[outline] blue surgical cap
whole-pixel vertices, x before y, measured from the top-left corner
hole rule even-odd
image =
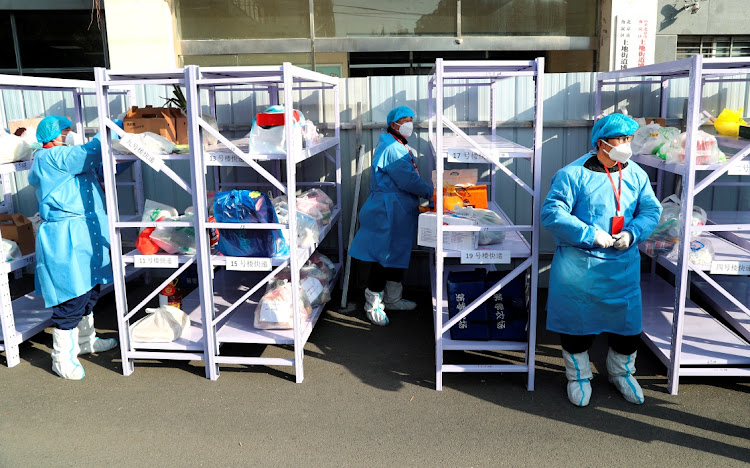
[[[415,114],[409,107],[405,106],[398,106],[390,111],[387,116],[387,124],[389,125],[394,122],[396,122],[402,118],[409,117],[413,118]]]
[[[592,146],[596,149],[596,143],[598,140],[630,135],[634,134],[639,127],[638,123],[630,117],[620,113],[613,113],[598,120],[594,125],[592,130],[591,139]]]
[[[55,115],[50,115],[41,120],[37,127],[36,136],[38,141],[43,144],[51,141],[58,137],[64,129],[72,127],[72,122],[68,119],[64,117]]]

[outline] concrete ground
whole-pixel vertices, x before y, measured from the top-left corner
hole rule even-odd
[[[544,316],[540,317],[535,392],[526,391],[524,374],[446,374],[442,393],[434,390],[434,344],[429,295],[411,295],[423,305],[414,312],[392,312],[389,327],[371,326],[360,309],[349,315],[325,311],[305,348],[305,381],[296,385],[292,368],[225,366],[216,382],[205,379],[202,363],[136,361],[135,373],[124,378],[117,350],[81,358],[87,374],[83,382],[64,381],[50,371],[51,334],[47,330],[21,346],[21,364],[11,369],[0,365],[0,467],[113,466],[117,467],[226,466],[394,467],[597,466],[747,466],[750,456],[750,378],[683,378],[676,396],[667,394],[665,369],[645,347],[639,350],[638,375],[647,400],[641,407],[627,403],[607,381],[604,366],[606,343],[599,339],[592,350],[595,373],[591,405],[577,409],[567,401],[560,348],[555,336],[544,331]],[[116,336],[113,294],[103,298],[97,310],[97,327],[102,337]],[[242,346],[231,351],[285,357],[293,356],[290,348]],[[450,355],[447,360],[514,361],[518,356],[479,355]]]

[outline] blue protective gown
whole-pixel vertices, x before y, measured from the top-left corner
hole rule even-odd
[[[29,182],[36,190],[39,212],[42,219],[36,239],[36,291],[43,296],[46,307],[51,307],[84,294],[98,284],[110,283],[113,279],[109,251],[110,247],[108,225],[103,192],[94,172],[102,163],[101,145],[98,136],[82,146],[60,146],[37,151],[28,178]]]
[[[611,219],[616,213],[616,201],[612,185],[606,173],[589,170],[583,164],[595,153],[589,153],[558,171],[553,178],[550,190],[541,210],[541,222],[554,236],[557,245],[550,272],[547,323],[547,330],[573,335],[585,335],[609,332],[621,335],[635,335],[640,333],[642,308],[640,282],[640,254],[636,244],[648,238],[658,223],[661,212],[661,206],[653,191],[646,172],[631,160],[622,172],[621,213],[624,217],[624,229],[633,235],[633,241],[628,249],[620,251],[612,247],[606,249],[593,246],[596,227],[609,233],[611,229]],[[610,172],[616,187],[620,179],[616,165]]]
[[[377,262],[386,267],[408,269],[412,247],[416,236],[418,215],[419,198],[431,198],[433,194],[433,187],[422,180],[415,165],[415,158],[408,148],[388,132],[381,135],[373,156],[370,180],[370,194],[359,213],[360,227],[353,240],[350,252],[351,257],[370,262]]]

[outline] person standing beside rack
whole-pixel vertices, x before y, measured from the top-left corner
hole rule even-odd
[[[381,135],[372,159],[372,169],[370,177],[370,194],[359,213],[360,227],[352,242],[350,253],[352,257],[371,264],[365,297],[365,311],[369,320],[376,325],[385,326],[390,322],[384,310],[413,310],[417,304],[402,298],[403,287],[401,283],[405,271],[408,267],[412,248],[416,234],[419,209],[419,197],[431,199],[434,189],[430,184],[422,180],[416,162],[414,150],[407,145],[407,138],[412,135],[414,113],[408,106],[398,106],[387,114],[387,131]]]
[[[103,192],[95,173],[103,161],[99,134],[86,144],[74,146],[76,137],[71,130],[72,122],[66,118],[52,115],[44,118],[38,125],[36,136],[44,148],[36,152],[28,180],[35,189],[41,221],[36,240],[36,267],[35,282],[37,293],[43,296],[46,307],[52,307],[53,335],[52,370],[64,379],[81,380],[86,375],[77,355],[102,352],[117,347],[117,339],[97,339],[94,327],[93,307],[97,303],[101,284],[113,282],[109,251],[110,247],[108,225]]]
[[[560,334],[566,373],[568,398],[575,406],[587,406],[592,393],[590,380],[593,376],[588,351],[597,335],[607,332],[609,348],[606,364],[610,382],[619,390],[627,401],[637,404],[645,402],[642,390],[634,376],[636,352],[641,330],[640,254],[636,244],[647,239],[659,222],[661,207],[645,171],[629,159],[632,155],[630,141],[639,124],[627,116],[615,113],[599,119],[592,129],[591,142],[594,150],[559,170],[555,175],[541,211],[541,222],[554,236],[557,245],[550,272],[547,312],[547,329]]]

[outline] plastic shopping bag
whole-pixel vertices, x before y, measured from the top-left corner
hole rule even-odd
[[[742,118],[742,114],[743,108],[736,110],[725,108],[714,121],[714,127],[719,134],[731,136],[739,136],[739,125],[748,125]]]
[[[679,129],[671,127],[662,127],[656,123],[652,123],[641,127],[637,130],[633,136],[631,146],[634,154],[655,154],[660,147],[678,137],[680,133]]]
[[[2,239],[2,246],[4,257],[4,261],[9,262],[21,258],[22,254],[16,242],[8,239]]]
[[[195,231],[193,226],[181,226],[177,227],[169,226],[158,226],[150,233],[150,240],[160,248],[170,254],[175,254],[194,255],[196,251],[195,246]],[[193,214],[189,213],[178,217],[170,221],[193,222]]]
[[[453,210],[457,215],[470,218],[475,219],[479,225],[506,225],[505,221],[496,213],[488,209],[483,209],[468,207],[457,207]],[[479,245],[487,245],[500,243],[505,240],[506,234],[504,231],[480,231],[478,241]]]
[[[726,162],[726,157],[722,151],[718,148],[718,144],[715,137],[703,131],[698,130],[696,135],[697,139],[695,159],[696,164],[701,165],[705,165],[720,164]],[[682,132],[676,139],[672,140],[669,144],[665,144],[658,149],[657,154],[660,158],[665,159],[667,163],[674,163],[685,164],[685,157],[686,133]]]
[[[18,136],[9,134],[0,129],[0,164],[10,163],[32,159],[34,149],[22,138]]]
[[[291,283],[285,281],[269,290],[265,293],[255,309],[254,318],[254,326],[258,329],[293,329],[292,292]],[[300,324],[305,322],[312,313],[312,308],[309,300],[305,293],[299,291],[300,301],[302,307],[299,312],[299,318]]]
[[[258,191],[240,190],[215,193],[214,204],[214,215],[217,223],[278,223],[278,219],[272,203],[267,195]],[[274,256],[282,236],[279,229],[250,229],[246,230],[234,229],[219,229],[219,238],[217,246],[217,250],[225,255],[232,256],[268,257]]]
[[[148,315],[138,320],[130,326],[131,339],[135,341],[146,342],[171,342],[179,339],[188,327],[190,322],[187,314],[174,306],[164,305],[157,308],[146,308]]]
[[[258,154],[286,154],[286,134],[282,116],[280,125],[276,121],[274,125],[265,125],[262,119],[259,125],[257,116],[253,122],[249,136],[249,152],[251,155]],[[302,150],[303,130],[305,119],[301,112],[294,110],[293,112],[294,120],[292,130],[292,148]],[[268,107],[263,113],[257,115],[258,117],[279,114],[284,114],[284,106],[278,105]]]

